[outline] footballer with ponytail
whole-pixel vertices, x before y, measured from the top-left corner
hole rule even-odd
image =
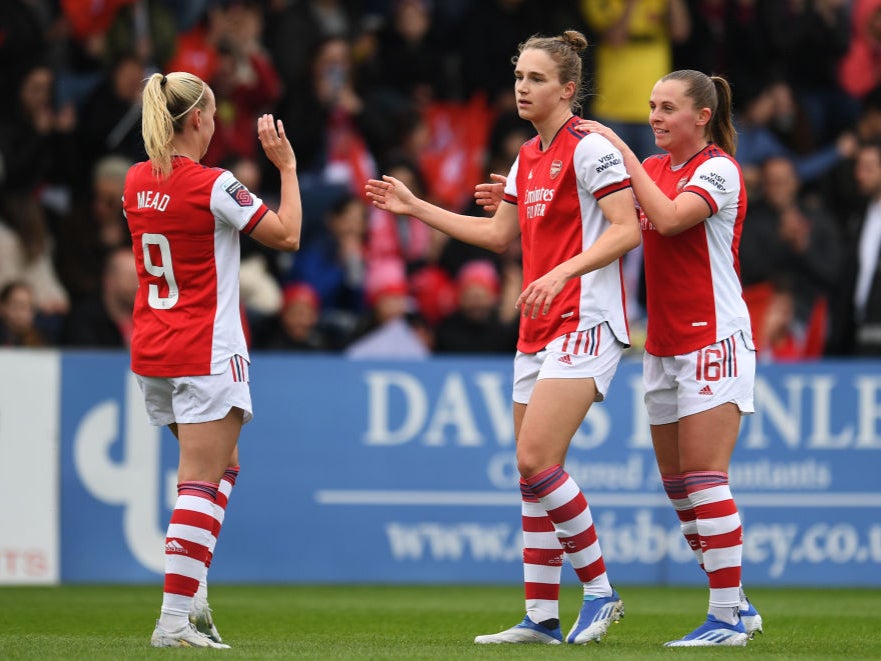
[[[239,469],[237,444],[243,425],[252,418],[249,378],[249,355],[242,323],[239,289],[240,233],[244,233],[271,248],[293,252],[300,247],[302,213],[295,155],[281,121],[267,114],[256,119],[257,136],[266,155],[280,172],[281,188],[278,211],[271,210],[228,171],[201,164],[214,134],[215,95],[202,79],[187,72],[155,73],[144,82],[142,132],[149,160],[132,166],[127,173],[122,206],[130,230],[139,283],[133,313],[131,366],[143,393],[148,418],[154,426],[167,426],[179,442],[177,497],[165,537],[165,575],[162,603],[151,641],[153,647],[228,648],[216,628],[208,601],[207,574]],[[267,511],[278,507],[278,503],[266,502]]]
[[[170,176],[171,168],[172,144],[175,134],[183,132],[186,114],[198,107],[203,112],[208,104],[210,92],[207,85],[197,76],[184,72],[173,72],[167,75],[154,73],[147,79],[142,96],[142,133],[146,151],[156,172],[164,177]]]
[[[742,416],[753,413],[756,351],[739,275],[739,242],[747,206],[747,195],[739,163],[735,161],[736,135],[732,120],[731,88],[724,78],[693,70],[677,70],[657,80],[648,102],[648,116],[657,146],[666,152],[641,160],[609,127],[588,120],[579,127],[604,136],[622,152],[641,214],[647,310],[646,352],[643,360],[645,400],[656,459],[664,489],[679,518],[683,534],[707,577],[709,602],[706,620],[690,633],[666,643],[669,647],[742,646],[764,627],[760,616],[742,589],[742,522],[728,482],[729,463],[738,438]]]

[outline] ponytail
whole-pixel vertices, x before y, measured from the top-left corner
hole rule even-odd
[[[142,124],[142,134],[146,151],[150,159],[154,173],[162,177],[167,177],[171,171],[172,146],[174,135],[183,131],[185,117],[196,107],[204,108],[207,103],[206,89],[207,85],[197,76],[184,72],[171,72],[167,76],[160,73],[154,73],[147,79],[142,96],[143,111]]]
[[[712,115],[709,128],[711,140],[721,147],[723,151],[733,157],[736,155],[737,141],[737,136],[732,117],[732,94],[729,82],[720,76],[710,76],[715,87],[717,99],[717,106]]]

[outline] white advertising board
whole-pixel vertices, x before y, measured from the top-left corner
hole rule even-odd
[[[60,356],[60,352],[11,349],[0,349],[0,585],[55,584],[59,583],[59,488]]]

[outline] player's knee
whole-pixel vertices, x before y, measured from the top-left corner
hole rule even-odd
[[[518,452],[517,461],[518,471],[521,477],[527,479],[540,473],[544,470],[552,466],[555,462],[544,457],[538,454],[522,453]]]

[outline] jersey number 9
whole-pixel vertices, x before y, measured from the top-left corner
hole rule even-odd
[[[168,239],[162,234],[143,233],[142,238],[142,247],[145,270],[151,275],[166,280],[168,292],[166,296],[161,296],[158,284],[148,284],[148,304],[155,309],[170,309],[177,303],[179,292],[173,269],[170,245]],[[153,264],[150,249],[150,245],[157,246],[161,260],[160,264]]]

